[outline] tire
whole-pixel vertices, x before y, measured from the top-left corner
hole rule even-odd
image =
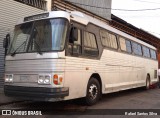
[[[86,95],[85,99],[85,103],[90,106],[95,104],[100,98],[101,94],[100,88],[100,84],[97,79],[96,79],[92,77],[89,81],[87,87]]]
[[[148,75],[147,74],[146,85],[145,89],[148,90],[150,89],[150,79]]]

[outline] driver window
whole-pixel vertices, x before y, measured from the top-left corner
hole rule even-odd
[[[78,28],[78,40],[73,42],[75,43],[73,44],[80,45],[81,45],[81,32]]]

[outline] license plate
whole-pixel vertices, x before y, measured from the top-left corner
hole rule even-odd
[[[29,78],[29,76],[22,75],[24,76],[20,76],[20,80],[28,80]]]

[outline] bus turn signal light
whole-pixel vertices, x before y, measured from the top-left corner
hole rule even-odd
[[[56,85],[61,85],[63,81],[63,77],[59,76],[56,74],[54,75],[53,76],[53,83]]]
[[[63,80],[63,79],[61,76],[59,79],[61,84]]]

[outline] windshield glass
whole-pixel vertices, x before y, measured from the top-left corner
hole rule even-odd
[[[32,22],[19,25],[18,24],[15,28],[14,34],[15,34],[12,42],[9,49],[8,54],[17,53],[33,52],[42,51],[40,52],[49,51],[59,51],[64,49],[65,39],[66,39],[68,22],[66,19],[45,19],[47,20],[43,20]]]

